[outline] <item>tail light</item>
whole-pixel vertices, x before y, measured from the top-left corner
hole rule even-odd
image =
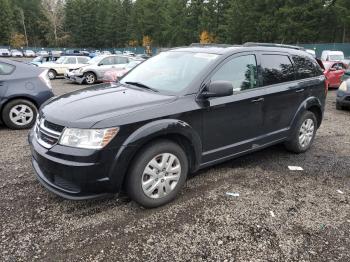
[[[48,70],[46,70],[42,72],[39,76],[40,80],[50,89],[52,89],[52,86],[49,78],[47,74],[48,74]]]

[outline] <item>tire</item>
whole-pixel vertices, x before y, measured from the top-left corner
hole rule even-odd
[[[294,129],[290,138],[285,144],[286,149],[292,152],[297,153],[302,153],[307,151],[311,146],[315,137],[317,129],[317,119],[314,113],[313,113],[309,111],[305,111],[299,119]],[[304,143],[302,142],[304,137]],[[307,125],[310,124],[310,126]]]
[[[133,161],[126,180],[126,189],[130,198],[145,208],[153,208],[161,206],[170,202],[174,199],[185,183],[189,169],[186,154],[182,148],[177,144],[167,140],[159,140],[143,148],[137,155]],[[172,165],[165,168],[161,168],[163,162],[166,165],[171,163],[164,160],[172,161]],[[169,169],[173,172],[166,173]],[[153,159],[153,165],[150,163]],[[152,166],[156,167],[158,168],[152,168]]]
[[[336,110],[342,110],[345,108],[342,106],[338,103],[336,103]]]
[[[50,80],[52,80],[56,78],[57,74],[57,72],[55,70],[51,69],[48,71],[48,76]]]
[[[11,101],[4,106],[2,113],[2,119],[6,126],[12,129],[26,129],[31,128],[34,124],[36,120],[37,114],[37,109],[35,105],[31,102],[27,100],[23,99],[17,99]]]
[[[96,75],[92,72],[88,72],[84,74],[86,84],[90,85],[95,84],[97,79]]]

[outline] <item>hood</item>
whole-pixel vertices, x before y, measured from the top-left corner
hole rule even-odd
[[[57,63],[51,62],[44,62],[40,64],[39,67],[53,67],[59,65]]]
[[[156,106],[174,101],[176,97],[157,93],[147,90],[128,88],[120,84],[107,83],[94,86],[60,96],[53,99],[48,102],[41,108],[40,113],[44,118],[53,123],[68,127],[86,128],[90,128],[95,124],[103,120],[110,118],[129,114],[148,109]],[[118,123],[113,123],[113,125],[118,125]]]

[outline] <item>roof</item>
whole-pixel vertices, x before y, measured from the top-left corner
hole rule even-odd
[[[171,51],[177,51],[199,53],[206,53],[222,55],[225,54],[232,54],[238,51],[259,51],[282,52],[287,52],[291,54],[309,56],[311,57],[311,54],[307,53],[304,49],[298,49],[293,46],[281,45],[260,45],[257,43],[253,43],[248,45],[234,45],[230,46],[212,45],[193,46],[179,47],[168,50]]]

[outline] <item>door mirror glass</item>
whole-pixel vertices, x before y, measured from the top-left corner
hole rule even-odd
[[[218,80],[216,81],[211,82],[204,92],[202,94],[205,98],[212,97],[220,97],[229,96],[233,95],[233,87],[231,82],[229,81]]]

